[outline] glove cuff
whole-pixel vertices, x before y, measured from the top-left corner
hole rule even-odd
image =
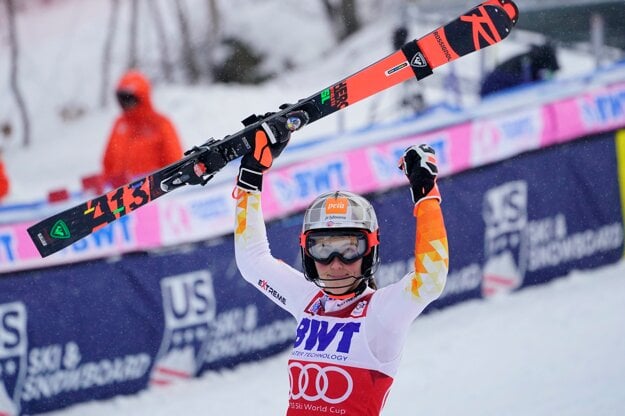
[[[239,169],[239,173],[237,179],[237,186],[248,191],[262,191],[262,187],[263,173],[258,171],[254,170],[241,166]]]
[[[434,186],[426,195],[415,200],[414,196],[414,192],[411,187],[411,193],[413,196],[413,202],[415,203],[414,208],[414,213],[416,217],[416,215],[417,209],[419,204],[424,201],[433,199],[437,201],[440,205],[442,198],[437,184],[434,185]]]

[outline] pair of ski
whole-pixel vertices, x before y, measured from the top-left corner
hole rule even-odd
[[[454,20],[415,40],[406,43],[401,49],[327,88],[265,117],[250,117],[245,120],[243,129],[220,140],[211,139],[187,152],[183,159],[137,180],[50,217],[28,228],[29,235],[42,257],[49,256],[169,192],[189,184],[204,184],[229,162],[245,154],[250,150],[255,131],[278,119],[287,121],[291,130],[295,130],[413,77],[419,80],[432,74],[432,70],[468,54],[499,42],[508,36],[518,17],[518,9],[511,0],[487,0]]]

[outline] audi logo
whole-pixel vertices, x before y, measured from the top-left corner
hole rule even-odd
[[[328,366],[322,367],[318,364],[312,363],[303,364],[299,362],[291,362],[289,365],[289,374],[290,396],[294,401],[301,398],[307,401],[313,401],[322,400],[327,403],[332,404],[340,403],[346,400],[351,394],[353,390],[353,381],[351,376],[345,369],[335,366]]]

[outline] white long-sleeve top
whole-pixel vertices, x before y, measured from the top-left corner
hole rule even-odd
[[[293,315],[298,322],[294,345],[289,362],[290,397],[287,415],[379,415],[398,368],[403,347],[410,325],[429,303],[442,294],[448,270],[448,252],[446,232],[438,200],[424,200],[415,206],[414,214],[417,220],[414,270],[395,283],[377,290],[369,288],[357,297],[341,300],[330,297],[306,279],[302,273],[271,255],[261,208],[260,193],[238,190],[236,209],[235,236],[235,251],[237,264],[243,277],[279,306]]]

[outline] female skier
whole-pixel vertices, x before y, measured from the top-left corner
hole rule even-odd
[[[400,167],[409,179],[417,224],[416,231],[414,270],[395,283],[376,290],[373,275],[380,262],[378,222],[372,206],[367,200],[350,192],[338,191],[321,194],[305,212],[300,242],[304,274],[272,256],[267,239],[261,207],[262,176],[285,147],[291,134],[284,126],[285,119],[281,118],[256,132],[252,151],[243,157],[237,179],[235,241],[236,261],[242,275],[278,305],[294,316],[298,322],[293,349],[288,362],[290,393],[287,415],[379,415],[399,366],[402,349],[411,324],[427,305],[442,293],[448,269],[448,252],[446,232],[439,203],[441,199],[436,182],[437,168],[434,152],[428,145],[413,146],[407,149],[400,161]]]

